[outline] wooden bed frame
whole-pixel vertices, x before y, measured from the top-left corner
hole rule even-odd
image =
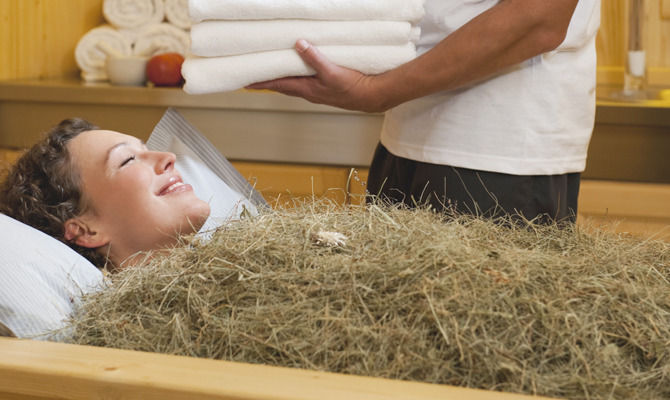
[[[349,400],[353,399],[380,400],[438,399],[481,400],[510,400],[547,399],[539,397],[413,382],[354,376],[295,369],[246,364],[186,357],[9,338],[0,338],[0,400],[85,399],[112,399],[173,400],[177,399],[234,400]]]

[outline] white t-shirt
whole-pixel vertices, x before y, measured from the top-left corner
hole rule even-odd
[[[587,150],[593,128],[595,113],[596,58],[595,38],[600,22],[600,0],[580,0],[573,16],[564,42],[555,50],[535,57],[474,86],[459,90],[442,92],[405,103],[387,112],[381,136],[381,143],[394,155],[423,162],[518,175],[550,175],[584,171]],[[497,4],[499,0],[462,0],[458,1],[426,0],[426,16],[421,23],[422,35],[417,47],[420,54],[427,51],[444,38],[476,16]]]

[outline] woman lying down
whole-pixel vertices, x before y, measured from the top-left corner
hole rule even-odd
[[[141,252],[168,248],[176,243],[179,236],[198,232],[211,211],[208,203],[198,198],[190,185],[182,180],[179,171],[175,169],[175,155],[171,153],[151,151],[137,138],[117,132],[101,129],[83,119],[69,119],[63,121],[48,133],[47,137],[22,156],[11,170],[0,191],[0,211],[67,244],[97,266],[117,270],[134,263]]]
[[[310,204],[290,210],[268,211],[223,227],[208,241],[178,247],[179,236],[197,232],[211,210],[180,177],[173,154],[150,151],[135,137],[100,129],[82,120],[66,120],[19,160],[0,192],[4,212],[70,245],[99,267],[109,263],[119,272],[110,276],[111,285],[87,297],[71,322],[70,340],[75,343],[250,362],[571,398],[630,398],[631,392],[646,398],[669,398],[668,369],[670,365],[667,283],[670,279],[670,250],[667,243],[546,226],[527,228],[469,217],[373,204],[363,207],[320,208]],[[138,252],[171,248],[166,257],[138,258]],[[142,268],[123,268],[144,261]]]

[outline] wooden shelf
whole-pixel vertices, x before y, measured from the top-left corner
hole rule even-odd
[[[304,100],[265,91],[240,91],[196,96],[190,95],[177,88],[120,87],[105,83],[87,84],[77,80],[28,80],[0,81],[0,148],[25,148],[37,141],[42,133],[63,119],[75,116],[82,117],[102,127],[123,132],[145,139],[168,107],[174,107],[212,142],[227,158],[236,160],[355,166],[368,166],[379,136],[383,115],[354,112],[327,106],[312,104]]]

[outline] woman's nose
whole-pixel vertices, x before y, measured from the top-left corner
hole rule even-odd
[[[176,154],[169,152],[154,152],[156,156],[155,171],[157,174],[161,174],[170,171],[174,169],[174,165],[176,158]]]

